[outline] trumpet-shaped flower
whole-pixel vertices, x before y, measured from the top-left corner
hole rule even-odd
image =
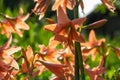
[[[23,48],[22,52],[24,59],[22,61],[22,72],[29,74],[29,76],[35,77],[37,75],[41,73],[42,73],[42,72],[44,68],[42,65],[37,63],[37,60],[41,59],[41,56],[40,58],[38,54],[33,54],[33,51],[31,47],[29,46],[28,45],[27,50],[24,50]],[[27,78],[27,77],[26,76],[26,78]]]
[[[82,46],[87,48],[83,49],[85,52],[85,49],[88,54],[90,54],[88,53],[92,54],[92,59],[95,60],[96,55],[97,51],[97,47],[103,45],[101,44],[105,42],[105,39],[103,38],[99,40],[96,39],[96,36],[94,30],[91,30],[89,36],[89,41],[84,43],[81,43]]]
[[[48,69],[57,76],[54,80],[72,80],[73,78],[74,77],[70,75],[69,70],[69,69],[66,65],[62,64],[48,63],[50,62],[42,61],[40,60],[41,63]]]
[[[58,44],[59,45],[60,42],[56,40],[54,40],[54,37],[52,37],[49,42],[48,46],[43,45],[39,45],[40,49],[40,55],[43,59],[43,60],[56,63],[59,63],[57,59],[57,58],[60,54],[58,52],[56,48]]]
[[[6,35],[8,38],[11,34],[12,33],[16,33],[20,36],[22,37],[23,36],[22,33],[23,35],[23,30],[29,30],[29,26],[25,23],[25,21],[29,16],[29,14],[28,14],[24,16],[23,15],[23,11],[24,10],[20,9],[19,16],[14,18],[10,18],[9,16],[4,16],[4,18],[1,22],[0,20],[0,27],[2,27],[2,29],[1,33]]]
[[[90,69],[88,65],[85,65],[85,70],[88,75],[89,75],[90,79],[91,80],[104,80],[100,75],[104,73],[106,69],[107,68],[103,67],[104,61],[104,57],[102,55],[99,62],[99,65],[98,66],[93,68],[94,69]]]
[[[14,68],[19,69],[19,67],[17,63],[14,59],[12,55],[14,53],[20,50],[22,48],[18,47],[10,47],[10,44],[12,40],[12,36],[10,36],[8,41],[1,47],[0,48],[0,75],[3,77],[0,77],[0,79],[5,79],[5,77],[8,73],[11,68]]]
[[[82,26],[82,24],[86,19],[87,18],[82,18],[71,20],[68,18],[61,6],[60,6],[57,11],[57,21],[59,21],[55,24],[50,24],[45,26],[45,29],[50,31],[54,33],[55,35],[55,40],[59,40],[58,41],[67,43],[67,44],[72,50],[73,45],[73,41],[84,42],[84,40],[82,36],[80,36],[82,35],[78,33],[77,30],[80,26],[81,24]]]

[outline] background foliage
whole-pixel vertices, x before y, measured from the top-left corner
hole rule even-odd
[[[53,34],[47,31],[43,30],[43,26],[46,24],[45,19],[39,20],[38,21],[38,16],[37,16],[33,14],[32,13],[27,21],[26,21],[30,27],[30,30],[24,32],[24,34],[23,38],[22,38],[15,34],[13,34],[13,38],[12,45],[16,45],[21,46],[25,48],[29,45],[31,45],[33,49],[33,51],[36,51],[40,50],[38,48],[38,44],[43,44],[47,45],[49,40],[49,39]],[[20,6],[22,9],[23,7],[24,13],[25,15],[27,12],[31,13],[31,11],[34,7],[35,3],[34,4],[33,0],[0,0],[0,13],[9,15],[10,16],[14,17],[18,15]],[[108,55],[106,62],[107,60],[106,66],[107,64],[107,73],[105,74],[106,78],[106,80],[112,79],[111,80],[115,77],[113,76],[120,76],[120,59],[116,58],[116,54],[115,56],[114,51],[111,51],[109,57]],[[102,37],[105,37],[107,39],[107,43],[109,43],[118,47],[120,47],[120,42],[119,44],[120,39],[120,35],[115,36],[113,39],[112,38],[111,40],[109,35],[103,36],[105,35],[97,34],[100,36],[97,36],[98,39]],[[50,76],[51,73],[49,72],[44,72],[40,77],[39,75],[34,79],[37,80],[48,80],[48,78],[46,77]],[[46,13],[45,17],[55,18],[57,16],[53,15],[56,13],[50,10],[51,7],[50,6]],[[7,39],[4,35],[0,35],[0,45],[3,45],[7,40]],[[104,7],[98,6],[95,11],[101,11],[101,13],[104,13],[106,11]],[[97,57],[96,59],[94,63],[93,61],[92,63],[91,58],[89,58],[89,63],[92,67],[96,66],[98,59],[97,61]],[[17,80],[21,80],[19,79],[24,76],[24,74],[17,76]],[[16,57],[20,56],[19,55],[19,52],[15,54]],[[1,15],[0,18],[1,19],[2,19]],[[108,75],[109,79],[107,77]],[[103,28],[104,30],[104,27]]]

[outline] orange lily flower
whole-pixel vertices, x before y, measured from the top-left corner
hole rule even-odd
[[[69,70],[71,73],[74,73],[74,66],[73,68],[74,64],[74,55],[71,51],[69,47],[68,46],[65,50],[61,51],[58,52],[62,54],[58,57],[58,60],[63,64],[67,65],[69,68]],[[71,74],[73,75],[75,74]]]
[[[34,77],[40,73],[42,73],[42,72],[44,68],[42,65],[37,63],[36,60],[38,60],[42,58],[38,56],[40,55],[36,54],[34,56],[32,48],[29,46],[28,45],[27,50],[22,50],[22,55],[23,53],[24,59],[22,61],[22,72],[27,73],[31,76]],[[26,76],[26,78],[27,78],[27,77]]]
[[[102,43],[105,43],[105,38],[103,38],[99,40],[96,39],[96,36],[94,30],[91,30],[89,36],[89,41],[84,43],[81,43],[82,46],[87,48],[84,48],[87,50],[87,54],[92,54],[92,60],[95,60],[96,55],[97,51],[97,47],[100,46],[102,46]]]
[[[37,2],[33,10],[33,12],[37,15],[39,15],[39,19],[42,19],[43,18],[46,11],[51,1],[52,0],[34,0],[35,2],[38,1]]]
[[[85,70],[88,75],[89,75],[90,79],[91,80],[105,80],[99,75],[102,74],[105,72],[106,68],[104,66],[103,68],[104,61],[104,57],[102,56],[101,55],[99,65],[96,67],[92,69],[90,69],[88,65],[85,65]]]
[[[39,61],[48,69],[57,76],[54,80],[73,80],[70,78],[73,78],[73,75],[72,77],[70,72],[69,74],[69,70],[66,65],[62,64],[55,64],[44,61],[40,61],[42,60]],[[71,79],[68,79],[69,78]]]
[[[14,68],[19,69],[19,67],[17,63],[14,59],[12,55],[14,53],[22,49],[19,47],[10,47],[10,44],[12,40],[12,36],[10,36],[8,41],[1,47],[0,48],[0,75],[2,75],[2,77],[0,77],[0,79],[4,79],[7,74],[11,68]]]
[[[57,10],[59,7],[60,5],[64,10],[65,11],[66,11],[66,7],[72,10],[75,6],[76,4],[76,0],[56,0],[53,6],[52,5],[52,10]]]
[[[54,37],[52,37],[49,42],[48,46],[47,47],[44,45],[39,45],[40,49],[40,54],[44,61],[45,60],[51,62],[58,63],[57,57],[60,55],[57,50],[56,47],[60,42],[56,40],[54,40]]]
[[[1,33],[6,35],[8,38],[10,36],[12,32],[15,33],[17,33],[20,37],[24,36],[21,34],[23,34],[23,30],[29,30],[29,26],[24,22],[29,16],[29,14],[28,14],[24,16],[22,15],[23,13],[22,9],[20,9],[19,16],[14,18],[11,18],[7,16],[4,16],[4,20],[2,21],[0,21],[0,27],[2,27],[2,32]]]
[[[57,15],[58,23],[54,24],[50,24],[45,26],[45,29],[50,31],[54,33],[55,33],[55,40],[59,40],[58,41],[67,43],[67,45],[69,45],[72,50],[73,44],[73,40],[80,42],[84,42],[84,40],[82,36],[75,30],[78,29],[81,24],[87,19],[85,18],[81,18],[72,20],[68,19],[67,15],[65,13],[61,7],[62,6],[60,6],[57,11]]]

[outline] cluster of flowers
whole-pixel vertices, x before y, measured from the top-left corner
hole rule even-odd
[[[50,70],[53,74],[56,74],[50,79],[53,80],[74,80],[75,73],[74,75],[75,69],[74,70],[75,64],[75,52],[74,43],[75,41],[80,43],[81,45],[80,49],[81,49],[83,61],[84,69],[86,73],[90,78],[92,80],[103,80],[102,76],[100,75],[102,74],[106,71],[105,64],[105,59],[109,53],[109,52],[111,48],[115,51],[117,56],[120,58],[120,49],[110,45],[106,45],[106,42],[104,38],[97,40],[95,34],[94,30],[91,30],[89,36],[89,41],[85,41],[85,40],[80,32],[78,32],[78,29],[85,28],[96,28],[101,26],[106,22],[106,18],[86,26],[83,26],[84,21],[85,23],[86,18],[79,18],[71,20],[69,19],[67,15],[66,8],[73,10],[74,9],[76,5],[80,4],[81,8],[84,10],[83,0],[76,1],[78,0],[55,0],[55,2],[53,6],[52,5],[52,10],[56,10],[57,14],[57,22],[54,21],[50,19],[46,19],[49,24],[50,25],[45,25],[44,29],[50,31],[54,33],[54,35],[50,40],[48,46],[43,45],[39,45],[40,51],[36,53],[34,53],[30,45],[27,48],[27,50],[23,48],[19,47],[11,46],[10,45],[12,41],[12,34],[10,33],[16,33],[20,36],[22,37],[23,30],[29,30],[29,27],[25,22],[29,16],[29,14],[28,14],[24,16],[22,15],[23,13],[22,9],[20,9],[20,14],[19,16],[14,18],[10,18],[9,16],[4,16],[4,20],[0,21],[0,26],[2,29],[1,33],[6,35],[8,37],[8,41],[1,47],[0,48],[0,80],[4,79],[7,80],[14,78],[17,74],[22,73],[26,73],[27,75],[25,79],[26,80],[30,80],[31,76],[34,77],[40,74],[44,71],[46,70]],[[51,1],[52,0],[34,0],[37,1],[35,8],[32,10],[35,14],[40,15],[40,19],[43,17]],[[95,68],[90,68],[89,64],[87,64],[87,60],[90,55],[92,55],[92,60],[95,60],[97,54],[99,54],[100,58],[98,66],[94,67]],[[14,53],[21,50],[22,61],[20,69],[18,64],[14,58],[13,52]],[[112,11],[116,10],[113,4],[110,0],[101,0],[106,7],[111,11]],[[60,49],[59,46],[63,46]]]

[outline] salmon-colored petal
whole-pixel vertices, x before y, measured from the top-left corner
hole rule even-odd
[[[78,33],[77,33],[75,30],[72,34],[74,40],[78,41],[79,42],[85,42],[85,41],[82,35]]]
[[[55,40],[57,40],[61,42],[63,42],[67,41],[67,38],[63,36],[59,35],[56,35],[55,38]]]
[[[96,36],[94,30],[91,30],[89,36],[89,42],[92,43],[93,43],[97,42]]]
[[[54,22],[53,20],[49,18],[45,18],[45,19],[47,22],[47,23],[51,24],[55,24],[55,20]]]
[[[8,71],[9,67],[8,69],[9,65],[2,60],[0,58],[0,73],[2,71],[3,72]]]
[[[33,60],[33,56],[34,57],[32,48],[29,46],[27,47],[26,56],[28,61],[30,64]]]
[[[5,19],[3,22],[1,28],[2,26],[2,30],[1,33],[6,35],[7,37],[8,39],[11,34],[11,32],[14,32],[14,28],[11,26],[10,22],[7,22],[9,21]]]
[[[58,9],[58,7],[65,1],[63,0],[56,0],[53,6],[52,5],[52,9],[53,11]]]
[[[11,61],[10,66],[16,68],[14,69],[19,69],[18,63],[13,59],[12,58],[12,63]]]
[[[19,69],[19,67],[17,63],[12,56],[8,56],[6,55],[3,60],[3,62],[7,64],[8,66],[15,67],[13,68]]]
[[[89,75],[90,79],[91,80],[97,80],[101,77],[99,76],[104,73],[106,69],[103,67],[99,67],[101,68],[96,67],[92,69],[85,67],[85,70],[88,75]],[[102,76],[101,79],[103,79]]]
[[[29,30],[29,26],[24,22],[19,20],[19,21],[15,23],[15,25],[17,28],[15,29],[18,29]]]
[[[70,22],[70,21],[67,16],[66,13],[60,5],[57,11],[57,16],[58,24],[66,24]]]
[[[22,71],[26,73],[29,72],[28,68],[23,58],[22,63]]]
[[[5,53],[8,55],[12,55],[14,53],[19,51],[20,49],[21,51],[21,47],[11,47],[3,51]]]
[[[30,14],[28,12],[27,14],[23,16],[24,15],[20,16],[20,19],[23,21],[25,21],[29,18]]]
[[[58,44],[59,44],[61,43],[53,38],[55,37],[52,37],[49,42],[48,46],[52,49],[55,49],[56,48]]]
[[[72,20],[72,24],[75,25],[79,25],[77,26],[73,26],[77,29],[79,26],[80,28],[80,24],[81,26],[86,20],[86,18],[78,18],[80,19],[76,19]]]
[[[97,48],[93,48],[89,53],[93,54],[92,55],[92,59],[94,62],[97,54]]]
[[[44,26],[44,29],[49,31],[54,32],[56,28],[57,24],[52,24]]]
[[[65,72],[64,68],[66,68],[66,66],[61,64],[54,64],[43,61],[39,61],[47,68],[57,76],[63,79],[64,79],[64,72]]]
[[[101,44],[105,43],[106,39],[104,38],[100,38],[102,39],[98,40],[98,46],[103,45]]]

